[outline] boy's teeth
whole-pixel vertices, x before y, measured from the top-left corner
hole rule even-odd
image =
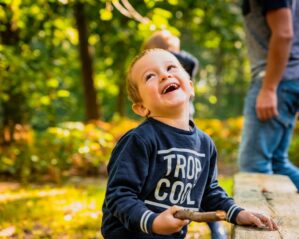
[[[167,93],[167,90],[172,87],[176,88],[174,90],[178,88],[178,86],[177,85],[173,83],[174,84],[171,84],[168,86],[163,90],[163,94]]]

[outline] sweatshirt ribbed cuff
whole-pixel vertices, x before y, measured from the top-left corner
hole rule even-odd
[[[242,209],[244,208],[239,207],[235,204],[231,206],[227,212],[227,221],[233,223],[233,224],[237,224],[236,222],[236,218],[239,213],[240,212],[245,209]]]
[[[154,219],[159,215],[149,210],[146,210],[143,214],[140,221],[140,228],[143,232],[148,234],[152,234],[152,227]]]

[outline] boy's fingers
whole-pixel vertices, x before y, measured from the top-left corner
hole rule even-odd
[[[261,221],[264,225],[265,228],[265,225],[268,229],[273,230],[277,230],[278,228],[276,224],[273,220],[273,219],[262,214],[255,214],[255,216],[257,216]]]
[[[187,219],[182,222],[184,222],[184,226],[189,224],[190,222],[190,220],[187,220]]]
[[[271,220],[275,230],[278,230],[278,225],[271,217]]]
[[[265,222],[268,227],[270,230],[274,230],[274,224],[275,224],[273,220],[271,218],[267,217]]]
[[[270,229],[273,230],[278,230],[278,226],[277,225],[271,217],[270,219],[271,226]]]
[[[181,210],[183,210],[183,208],[175,205],[170,208],[171,209],[171,213],[174,214],[178,211]]]
[[[264,224],[265,225],[266,225],[268,229],[273,230],[273,225],[270,219],[268,218],[262,220]]]
[[[257,215],[252,215],[252,223],[258,227],[259,228],[264,228],[265,226]]]
[[[190,221],[186,219],[187,220],[177,219],[176,218],[177,222],[176,220],[176,225],[180,228],[181,228],[189,224],[190,222]]]
[[[267,222],[266,220],[266,224],[267,224],[269,229],[272,230],[278,230],[278,226],[277,225],[272,218],[268,218]]]
[[[171,210],[171,214],[173,215],[178,211],[183,210],[183,207],[180,207],[175,205],[170,208]],[[182,227],[190,223],[190,220],[186,219],[185,220],[174,218],[179,221],[180,221],[180,227]]]

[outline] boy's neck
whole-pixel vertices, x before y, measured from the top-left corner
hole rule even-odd
[[[163,123],[171,126],[177,128],[188,131],[190,131],[190,127],[189,123],[190,117],[189,119],[189,114],[184,114],[186,115],[183,115],[175,117],[165,117],[157,116],[151,117]]]

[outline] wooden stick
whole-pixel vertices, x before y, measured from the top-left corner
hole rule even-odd
[[[217,221],[226,220],[226,212],[221,210],[219,210],[211,212],[196,212],[184,209],[185,210],[180,210],[175,213],[174,216],[176,218],[185,220],[186,219],[197,222],[208,222]]]

